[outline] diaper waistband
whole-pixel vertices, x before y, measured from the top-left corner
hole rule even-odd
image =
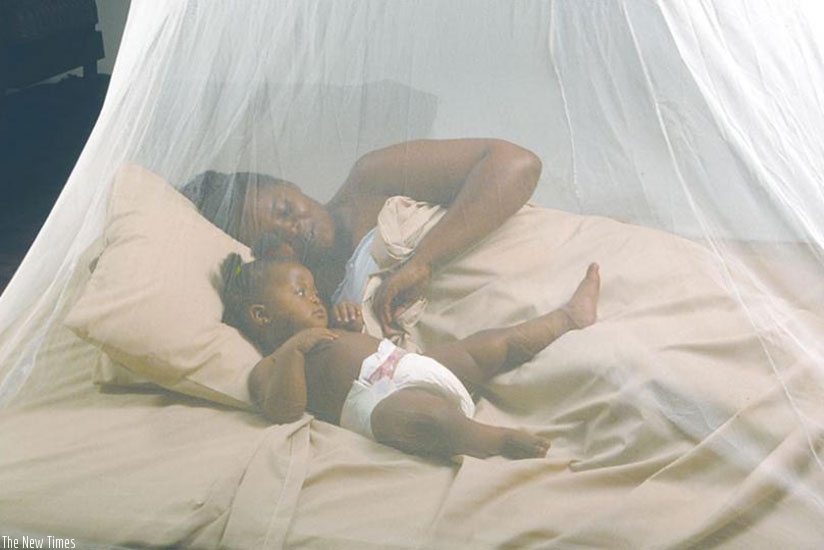
[[[379,380],[386,378],[391,379],[400,359],[409,352],[397,346],[387,339],[383,339],[379,344],[377,351],[364,359],[360,372],[359,379],[365,382],[372,384]]]

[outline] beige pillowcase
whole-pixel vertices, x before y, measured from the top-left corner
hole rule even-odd
[[[234,406],[249,407],[251,403],[247,387],[248,374],[262,356],[237,330],[221,322],[223,308],[219,294],[219,266],[228,253],[235,252],[250,261],[250,250],[224,233],[201,216],[193,204],[156,174],[136,165],[126,165],[117,174],[110,193],[102,250],[84,291],[64,321],[76,334],[100,347],[111,358],[102,357],[96,368],[95,381],[99,383],[140,384],[149,381],[172,390]],[[125,373],[117,364],[129,370]]]

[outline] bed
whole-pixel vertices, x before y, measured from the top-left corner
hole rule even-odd
[[[730,290],[749,284],[705,246],[668,233],[596,216],[583,216],[528,205],[497,231],[438,272],[417,314],[404,322],[407,343],[425,348],[433,342],[507,324],[557,307],[569,296],[591,260],[600,262],[603,283],[597,324],[564,336],[527,364],[492,380],[478,404],[478,420],[535,431],[550,438],[553,446],[545,460],[463,459],[461,463],[442,463],[407,455],[308,416],[289,425],[269,425],[253,411],[150,385],[123,387],[91,383],[106,353],[59,322],[53,326],[35,362],[52,365],[48,377],[36,368],[12,406],[0,412],[0,528],[3,532],[48,535],[103,545],[209,548],[669,548],[712,547],[726,548],[819,547],[824,535],[821,514],[824,474],[821,464],[821,374],[779,324],[754,331],[759,309]],[[376,255],[398,262],[439,214],[439,209],[402,198],[390,199],[380,215]],[[87,266],[101,251],[95,248],[80,260],[59,316],[67,316],[93,276]],[[824,318],[787,299],[770,311],[788,311],[813,337],[824,338]]]

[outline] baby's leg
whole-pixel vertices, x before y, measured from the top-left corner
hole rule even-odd
[[[597,304],[600,287],[599,265],[593,263],[589,267],[586,274],[568,303],[560,309],[511,327],[481,331],[459,341],[435,346],[427,350],[427,354],[448,368],[472,391],[497,374],[526,362],[562,335],[571,330],[583,328],[594,323],[597,315]]]
[[[378,403],[371,415],[372,431],[377,441],[411,454],[430,455],[446,458],[456,455],[466,455],[482,458],[499,455],[514,459],[545,457],[550,444],[544,439],[511,429],[485,425],[466,417],[458,407],[440,395],[418,388],[405,388],[394,393]]]

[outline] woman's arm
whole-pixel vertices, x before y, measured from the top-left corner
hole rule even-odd
[[[533,153],[519,146],[502,140],[469,138],[446,140],[421,140],[402,143],[367,153],[356,162],[338,193],[336,199],[354,195],[407,196],[416,200],[451,206],[459,205],[466,194],[474,195],[486,208],[493,205],[517,209],[525,203],[534,190],[541,171],[541,160]],[[512,193],[516,197],[510,200]]]
[[[322,341],[334,339],[338,336],[327,329],[308,329],[298,333],[289,339],[274,352],[260,360],[250,373],[248,385],[252,401],[271,422],[279,424],[294,422],[301,418],[306,408],[307,400],[305,373],[305,354]]]
[[[541,161],[534,153],[506,141],[491,139],[458,139],[441,141],[425,140],[399,144],[367,154],[356,163],[336,199],[355,197],[359,195],[405,195],[417,200],[441,204],[448,207],[448,211],[419,244],[413,256],[402,268],[386,279],[376,295],[375,310],[386,331],[398,307],[415,300],[427,283],[433,269],[456,256],[498,227],[518,210],[532,196],[541,172]]]

